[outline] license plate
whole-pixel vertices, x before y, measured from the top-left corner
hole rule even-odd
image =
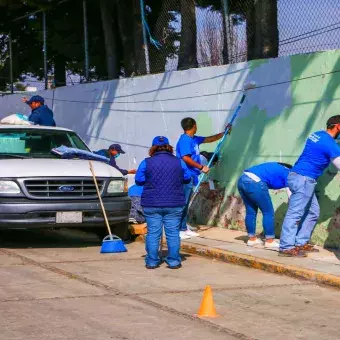
[[[82,212],[57,212],[56,215],[56,223],[60,224],[75,223],[82,223]]]

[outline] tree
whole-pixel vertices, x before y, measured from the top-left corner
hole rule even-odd
[[[187,69],[199,66],[198,65],[197,60],[197,48],[196,37],[197,33],[196,18],[196,8],[194,0],[180,0],[181,8],[181,32],[180,45],[178,67],[179,70]]]

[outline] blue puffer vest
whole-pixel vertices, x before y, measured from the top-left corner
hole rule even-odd
[[[158,152],[152,157],[146,159],[146,179],[141,199],[141,205],[145,207],[180,207],[185,206],[184,188],[183,185],[184,171],[182,168],[180,159],[176,157],[168,152]]]

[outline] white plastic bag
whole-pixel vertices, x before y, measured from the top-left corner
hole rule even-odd
[[[29,121],[27,116],[22,114],[16,113],[18,114],[12,114],[4,118],[0,121],[1,124],[18,125],[33,125]]]

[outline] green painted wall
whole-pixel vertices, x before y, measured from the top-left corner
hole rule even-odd
[[[264,81],[260,78],[268,79],[267,84],[272,84],[276,82],[275,71],[278,79],[282,72],[290,73],[290,80],[284,84],[271,86],[259,89],[247,99],[247,103],[241,113],[229,139],[223,147],[222,160],[218,166],[212,171],[211,176],[216,182],[220,189],[218,194],[213,197],[207,198],[211,194],[207,188],[203,188],[203,193],[195,204],[196,209],[193,213],[193,218],[198,222],[236,229],[244,229],[244,208],[239,198],[236,186],[237,179],[246,167],[268,161],[277,160],[293,164],[303,149],[306,138],[311,132],[325,128],[325,122],[331,115],[340,114],[340,51],[326,52],[286,57],[282,58],[282,64],[276,62],[274,72],[270,61],[249,62],[250,73],[248,79],[254,78],[262,85]],[[311,240],[319,244],[337,248],[340,248],[340,176],[334,168],[330,167],[319,181],[317,189],[321,211],[321,217]],[[276,230],[279,237],[282,220],[287,208],[287,197],[285,191],[272,192],[272,197],[276,212]],[[210,125],[208,115],[202,114],[198,119],[199,124],[205,125],[200,131],[206,135],[210,132]],[[261,230],[261,217],[258,221],[258,229]],[[274,107],[277,101],[278,107]]]

